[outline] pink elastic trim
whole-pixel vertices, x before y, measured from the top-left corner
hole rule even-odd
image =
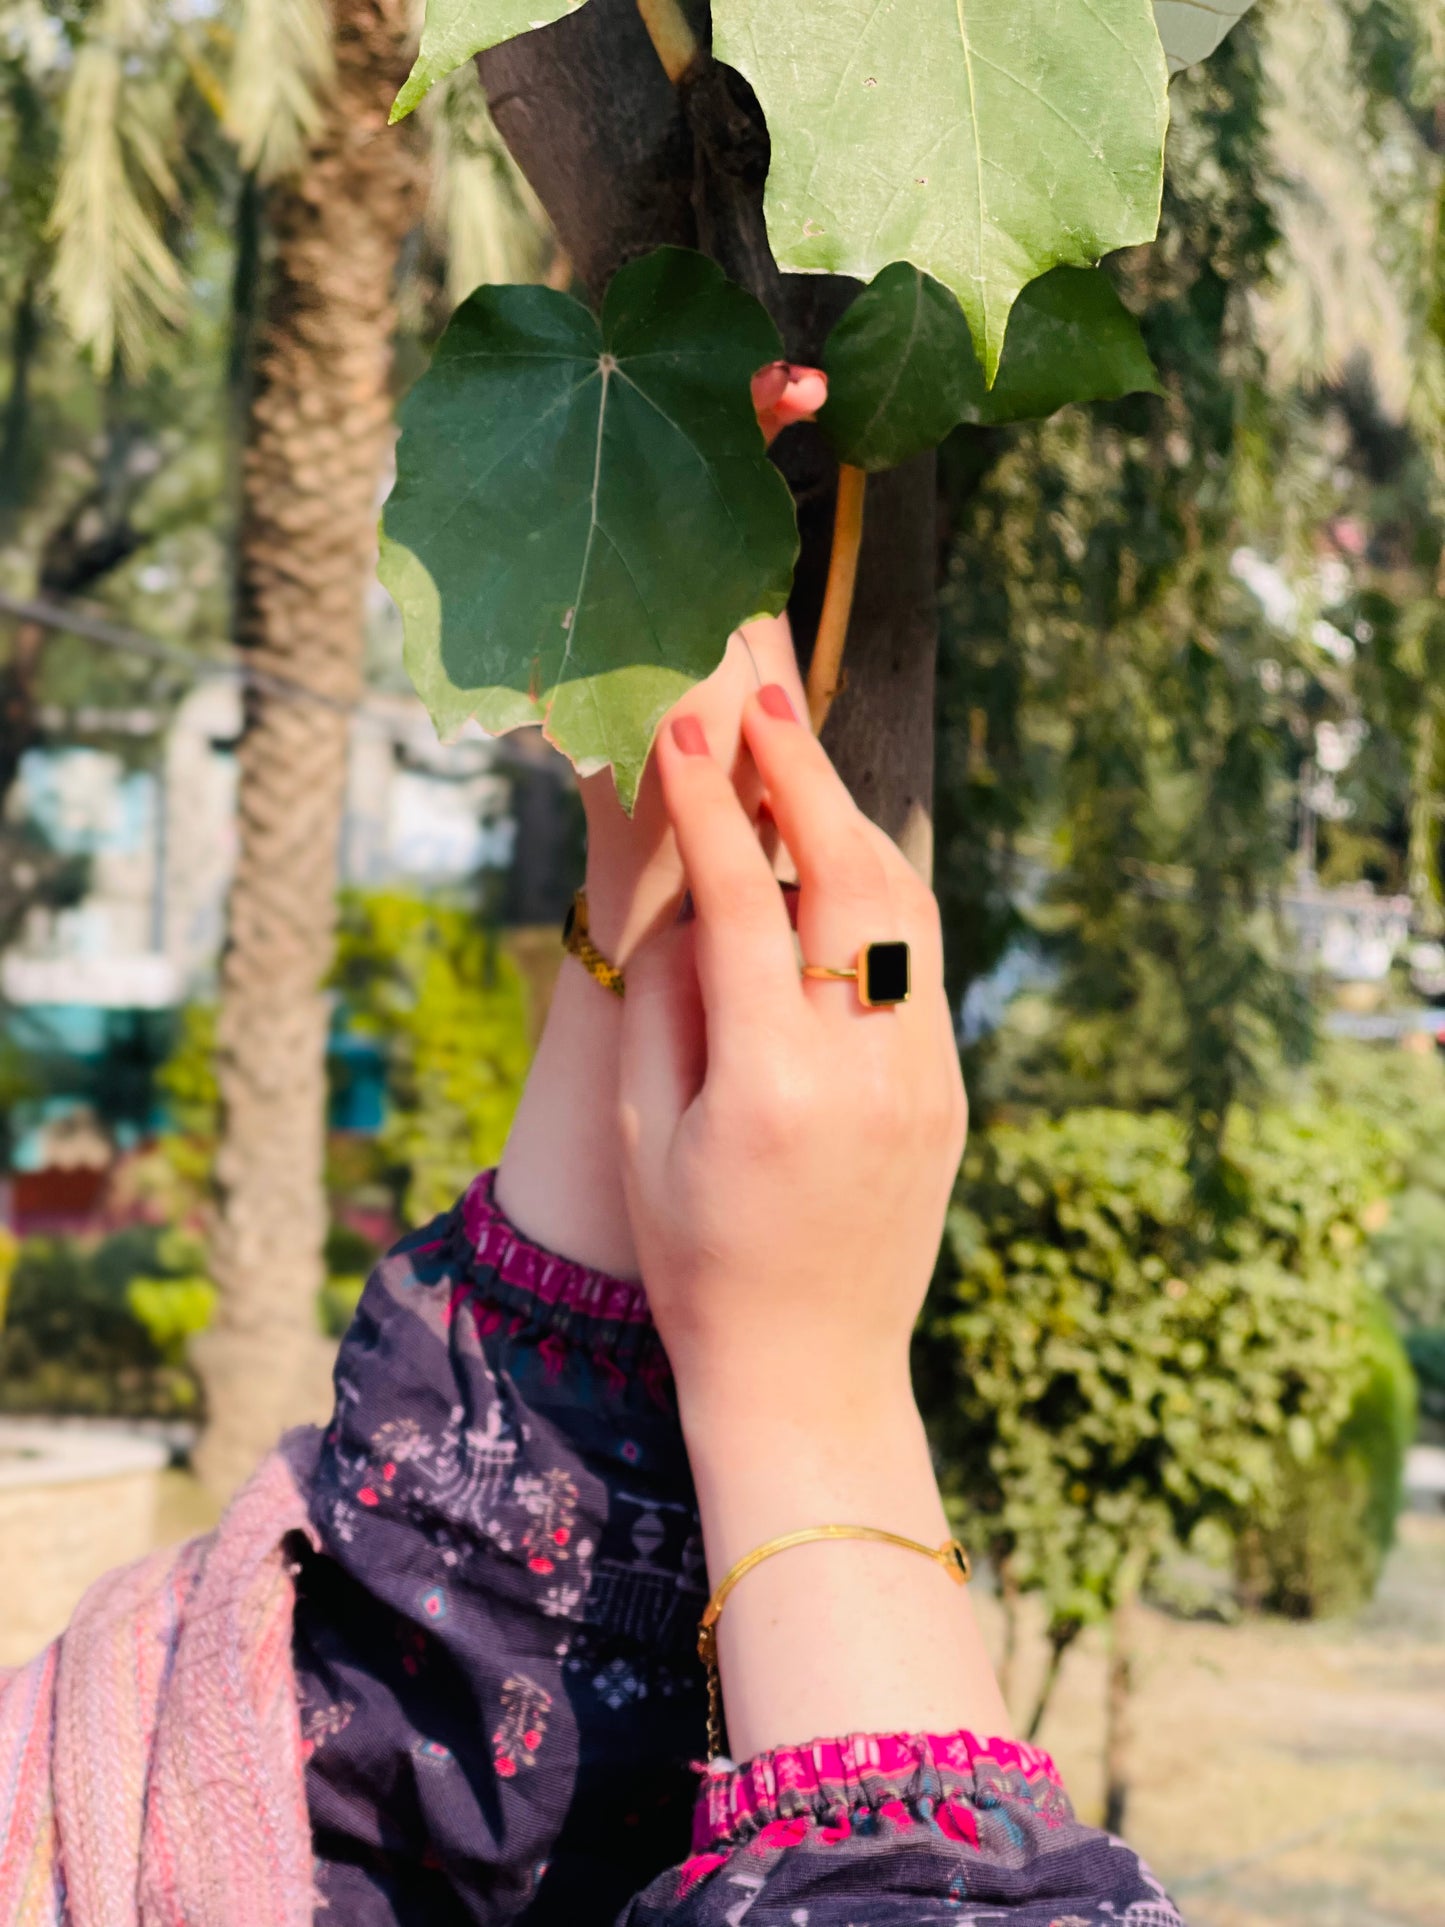
[[[493,1199],[494,1171],[485,1171],[474,1179],[461,1203],[463,1229],[481,1262],[495,1269],[503,1281],[529,1292],[544,1306],[565,1307],[610,1322],[651,1325],[651,1319],[643,1287],[573,1263],[523,1239]]]
[[[865,1806],[898,1822],[900,1792],[928,1768],[946,1800],[982,1769],[1023,1776],[1026,1781],[1062,1786],[1057,1769],[1050,1755],[1027,1744],[960,1731],[950,1735],[855,1735],[764,1753],[736,1769],[719,1766],[708,1770],[694,1817],[693,1851],[701,1855],[742,1834],[761,1837],[777,1825],[784,1810],[797,1817],[800,1807],[810,1808],[819,1821]],[[969,1816],[951,1816],[948,1826],[967,1836]]]

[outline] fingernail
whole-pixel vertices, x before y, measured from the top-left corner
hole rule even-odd
[[[695,716],[683,715],[673,720],[671,730],[674,742],[685,755],[706,756],[708,752],[707,740],[701,725]]]
[[[758,699],[761,706],[769,715],[778,720],[794,722],[798,720],[796,712],[786,691],[780,684],[769,684],[760,689]]]

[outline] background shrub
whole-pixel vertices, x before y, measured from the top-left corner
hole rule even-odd
[[[1372,1596],[1392,1541],[1403,1494],[1405,1457],[1417,1426],[1416,1374],[1384,1305],[1374,1303],[1362,1327],[1363,1379],[1345,1422],[1332,1440],[1305,1465],[1285,1463],[1275,1522],[1240,1535],[1240,1588],[1250,1603],[1293,1617],[1310,1618],[1355,1611]]]

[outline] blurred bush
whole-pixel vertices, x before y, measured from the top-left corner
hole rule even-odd
[[[1384,1305],[1371,1305],[1362,1328],[1363,1379],[1344,1424],[1325,1448],[1304,1465],[1287,1465],[1273,1524],[1247,1529],[1239,1540],[1239,1578],[1242,1597],[1249,1605],[1300,1619],[1354,1612],[1372,1597],[1393,1538],[1402,1500],[1406,1453],[1414,1437],[1418,1418],[1415,1373]]]
[[[96,1241],[59,1238],[33,1238],[22,1243],[13,1273],[7,1321],[0,1342],[0,1409],[6,1412],[171,1417],[197,1414],[199,1383],[184,1362],[184,1341],[177,1328],[195,1329],[207,1285],[194,1274],[197,1252],[193,1240],[155,1226],[133,1226]]]
[[[1371,1243],[1382,1293],[1404,1331],[1445,1327],[1445,1195],[1413,1185],[1389,1202],[1389,1216]]]
[[[394,1169],[402,1218],[411,1225],[420,1223],[451,1206],[476,1172],[499,1157],[523,1086],[530,1057],[527,991],[517,966],[469,906],[453,906],[394,892],[352,892],[344,897],[334,978],[353,1028],[382,1042],[387,1064],[387,1108],[378,1143]]]
[[[1421,1412],[1438,1426],[1445,1426],[1445,1327],[1407,1332],[1405,1339],[1405,1348],[1416,1375]]]
[[[1314,1101],[1233,1118],[1225,1147],[1234,1173],[1235,1207],[1226,1218],[1203,1218],[1188,1170],[1186,1134],[1171,1113],[1089,1109],[993,1125],[971,1143],[920,1345],[920,1378],[949,1488],[972,1533],[1005,1566],[1011,1586],[1042,1592],[1057,1632],[1106,1616],[1144,1583],[1164,1552],[1183,1547],[1225,1560],[1235,1534],[1281,1518],[1305,1468],[1321,1463],[1352,1417],[1384,1347],[1364,1275],[1368,1221],[1399,1172],[1405,1146],[1391,1120],[1317,1095]],[[1381,1474],[1379,1507],[1391,1503]]]
[[[334,1223],[328,1234],[325,1250],[327,1280],[322,1289],[319,1312],[322,1330],[329,1336],[340,1340],[349,1326],[370,1271],[380,1254],[371,1240],[349,1226]]]

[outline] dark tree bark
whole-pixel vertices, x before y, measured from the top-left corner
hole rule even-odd
[[[131,517],[136,499],[151,478],[152,468],[138,469],[132,458],[141,439],[128,425],[113,430],[94,483],[67,508],[42,542],[36,585],[37,597],[61,603],[84,595],[140,551],[146,539]],[[0,812],[16,782],[24,754],[42,741],[38,718],[39,680],[48,628],[40,622],[24,617],[18,621],[9,653],[0,670]]]
[[[839,277],[780,276],[767,247],[762,210],[768,139],[758,106],[740,76],[708,60],[694,79],[675,89],[667,79],[632,0],[592,0],[578,12],[481,55],[478,64],[499,130],[545,207],[584,287],[597,299],[617,267],[663,243],[702,248],[770,307],[793,361],[818,362],[826,334],[855,287]],[[925,873],[931,862],[932,714],[936,647],[934,463],[928,458],[870,482],[859,585],[845,658],[846,679],[824,737],[859,804],[894,837]],[[777,456],[797,499],[803,545],[791,615],[800,656],[806,664],[826,573],[836,469],[819,432],[796,428],[780,439]]]
[[[1110,1647],[1106,1685],[1106,1726],[1104,1748],[1105,1806],[1103,1824],[1108,1831],[1120,1835],[1125,1828],[1132,1769],[1134,1658],[1137,1606],[1133,1596],[1125,1595],[1115,1607],[1110,1624]]]

